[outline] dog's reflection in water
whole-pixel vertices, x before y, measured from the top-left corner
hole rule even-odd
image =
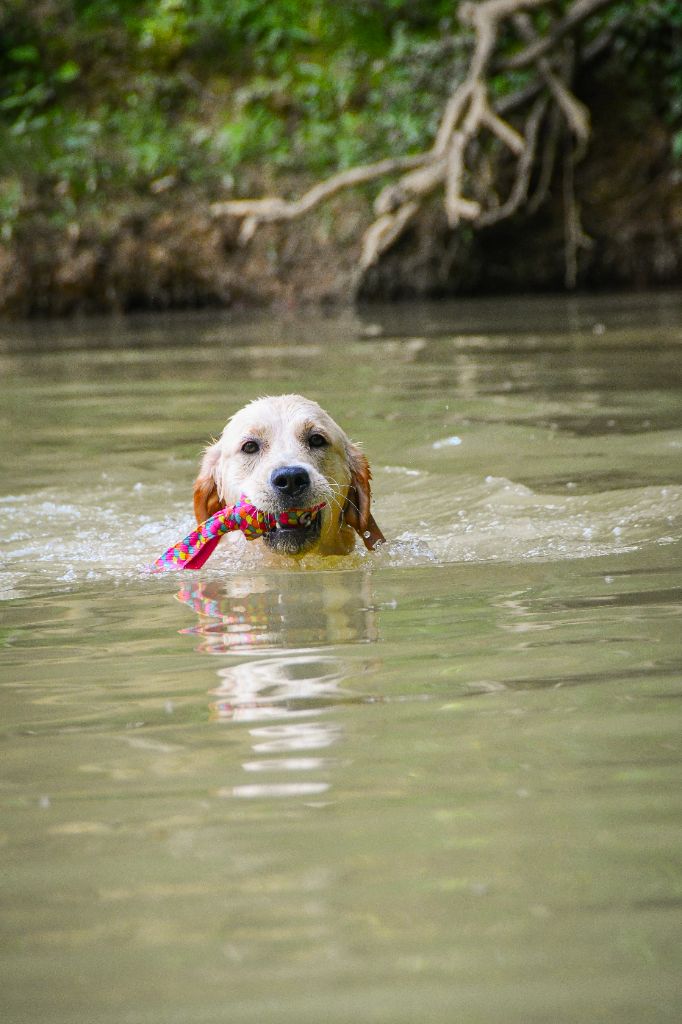
[[[182,632],[200,637],[199,650],[212,655],[249,655],[248,659],[217,669],[219,685],[211,691],[210,711],[216,721],[246,726],[252,755],[241,764],[250,779],[220,790],[222,796],[236,797],[318,795],[329,790],[328,778],[334,762],[325,751],[334,746],[341,736],[341,726],[333,717],[333,709],[341,704],[363,702],[374,699],[344,685],[349,675],[367,670],[367,659],[347,659],[326,653],[324,649],[340,644],[371,643],[377,636],[370,581],[367,576],[349,572],[232,579],[222,583],[190,581],[177,597],[198,612],[198,623]]]
[[[370,573],[315,573],[279,574],[275,576],[253,575],[205,583],[191,580],[178,594],[178,599],[192,607],[199,615],[198,623],[184,632],[201,636],[199,649],[210,654],[253,652],[259,648],[277,649],[316,647],[376,641],[376,614],[374,610]]]
[[[258,781],[233,786],[229,795],[242,796],[275,795],[313,795],[323,793],[330,787],[326,778],[333,763],[325,752],[337,742],[341,734],[341,727],[332,717],[331,710],[345,695],[340,685],[344,677],[343,665],[338,659],[307,654],[278,656],[221,669],[218,673],[220,684],[212,693],[212,710],[215,718],[225,721],[246,723],[254,756],[241,763],[245,772],[258,775]],[[287,782],[273,781],[281,779],[281,773],[287,773]],[[308,773],[303,778],[297,774],[315,772],[314,782]]]

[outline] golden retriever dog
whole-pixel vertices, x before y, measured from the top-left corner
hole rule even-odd
[[[224,507],[236,503],[242,495],[259,508],[276,515],[293,508],[309,508],[324,502],[323,510],[308,526],[280,527],[265,535],[264,542],[269,549],[282,555],[299,556],[310,553],[322,555],[346,555],[354,549],[356,532],[369,550],[385,540],[371,513],[371,472],[367,459],[332,418],[316,403],[298,395],[259,398],[238,411],[228,422],[219,439],[206,449],[194,488],[194,511],[199,524]]]

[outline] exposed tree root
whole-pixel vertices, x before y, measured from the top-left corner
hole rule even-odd
[[[442,187],[447,221],[453,229],[463,220],[478,228],[488,227],[525,209],[530,213],[537,210],[549,193],[563,121],[566,140],[563,162],[566,285],[573,288],[577,280],[579,249],[589,243],[581,227],[574,187],[574,164],[584,153],[590,134],[589,112],[570,90],[575,59],[597,53],[609,43],[608,32],[598,37],[581,52],[573,42],[576,32],[589,17],[609,5],[614,0],[576,0],[561,19],[555,18],[542,36],[536,32],[529,12],[543,8],[552,15],[552,0],[468,0],[458,6],[458,20],[474,29],[474,44],[466,76],[454,88],[445,105],[433,145],[423,153],[395,157],[342,171],[313,186],[297,200],[289,201],[276,197],[224,201],[212,205],[213,216],[241,218],[240,241],[248,242],[260,224],[299,218],[343,189],[382,178],[398,177],[380,191],[374,203],[375,220],[364,233],[359,263],[361,271],[371,266],[402,234],[428,196]],[[520,69],[533,71],[533,80],[516,93],[494,103],[489,83],[493,74]],[[510,58],[494,59],[503,25],[512,27],[526,46]],[[507,198],[500,202],[498,179],[510,160],[516,161],[513,182]],[[526,110],[519,128],[507,118]]]

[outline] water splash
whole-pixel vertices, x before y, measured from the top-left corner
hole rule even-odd
[[[462,477],[454,482],[434,473],[386,468],[386,484],[376,489],[384,496],[378,505],[377,517],[391,541],[374,555],[359,547],[350,558],[323,559],[312,556],[295,563],[272,562],[272,571],[334,570],[373,566],[405,567],[435,563],[575,559],[628,552],[646,545],[672,543],[682,538],[682,486],[650,486],[582,495],[569,488],[561,495],[538,494],[524,485],[499,477]],[[171,498],[166,489],[140,486],[95,491],[81,501],[55,490],[43,493],[38,500],[25,495],[7,496],[0,501],[0,527],[2,562],[0,573],[0,599],[11,599],[46,586],[59,589],[90,582],[141,580],[157,554],[194,525],[185,500]],[[201,575],[209,579],[263,566],[259,542],[246,543],[239,536],[221,546]]]

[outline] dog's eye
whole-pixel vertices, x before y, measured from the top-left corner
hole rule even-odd
[[[308,439],[308,443],[311,448],[322,448],[327,446],[329,444],[325,436],[319,433],[312,433]]]
[[[241,450],[244,454],[252,455],[256,453],[260,450],[260,446],[257,442],[253,440],[249,440],[242,445]]]

